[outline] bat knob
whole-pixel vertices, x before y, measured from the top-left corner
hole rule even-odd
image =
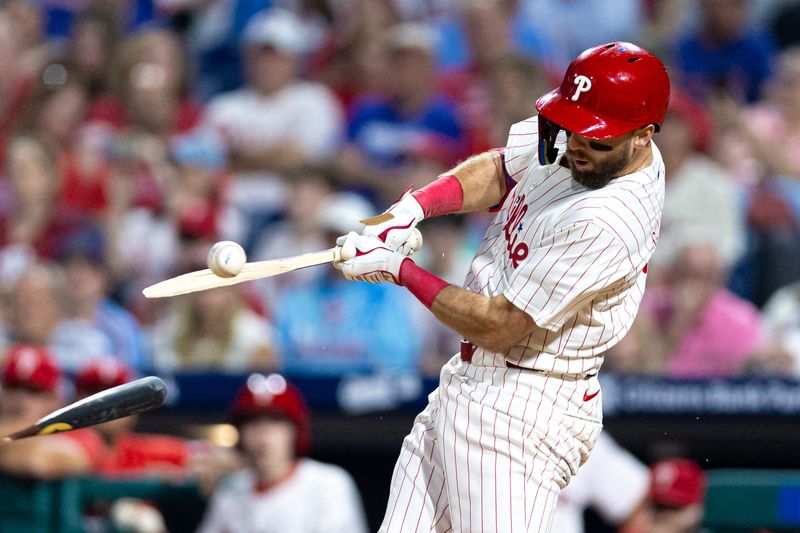
[[[414,228],[405,243],[403,249],[408,251],[407,255],[411,255],[415,253],[421,249],[423,245],[423,238],[421,233],[419,229]]]

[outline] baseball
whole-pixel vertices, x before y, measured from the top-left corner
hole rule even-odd
[[[209,252],[207,261],[208,267],[217,276],[226,278],[233,277],[240,273],[247,261],[246,255],[244,250],[238,243],[231,241],[220,241],[213,245]]]

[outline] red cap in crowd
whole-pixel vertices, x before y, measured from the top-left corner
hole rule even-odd
[[[673,90],[669,103],[668,114],[676,117],[691,125],[693,149],[703,152],[707,149],[713,137],[713,128],[711,119],[707,111],[699,102],[695,100],[686,92],[679,90]]]
[[[133,379],[133,372],[122,362],[112,357],[103,357],[88,362],[77,374],[75,380],[75,387],[79,393],[87,395],[96,393],[128,382]]]
[[[299,390],[291,384],[282,376],[278,374],[272,374],[265,376],[261,374],[251,374],[238,392],[230,408],[230,415],[234,423],[238,425],[261,416],[278,416],[286,419],[293,423],[297,430],[296,449],[298,455],[306,455],[310,448],[310,422],[308,408]]]
[[[43,346],[25,345],[14,345],[8,350],[6,362],[3,374],[3,387],[24,387],[43,392],[56,392],[60,384],[62,375],[61,370],[49,350]]]
[[[705,474],[698,464],[688,459],[675,458],[658,462],[651,466],[651,498],[654,504],[677,508],[679,508],[695,504],[700,504],[704,501],[705,491]]]

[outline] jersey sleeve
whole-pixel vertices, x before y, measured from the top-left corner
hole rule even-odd
[[[520,243],[512,251],[512,265],[517,261],[517,266],[510,273],[506,272],[506,288],[503,293],[510,302],[531,316],[538,327],[556,331],[582,306],[592,300],[600,291],[608,289],[609,285],[629,274],[631,267],[630,254],[620,239],[609,230],[591,222],[578,222],[561,229],[535,245]]]
[[[532,117],[521,122],[514,124],[510,129],[506,146],[503,150],[503,162],[507,177],[517,183],[521,180],[529,166],[538,164],[538,117]]]

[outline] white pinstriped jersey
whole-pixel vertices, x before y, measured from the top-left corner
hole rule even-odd
[[[489,227],[472,263],[464,285],[469,290],[489,296],[502,295],[533,318],[537,326],[532,334],[504,354],[494,354],[477,347],[472,360],[488,365],[504,365],[505,361],[526,367],[559,374],[580,375],[596,372],[603,362],[603,353],[619,341],[631,327],[644,291],[647,265],[657,243],[664,196],[664,165],[658,148],[652,142],[653,160],[647,168],[614,179],[604,187],[594,190],[584,187],[572,179],[570,170],[559,164],[541,165],[538,160],[538,124],[536,116],[512,126],[504,153],[505,170],[516,183]],[[566,148],[566,138],[562,131],[557,144],[562,158]]]

